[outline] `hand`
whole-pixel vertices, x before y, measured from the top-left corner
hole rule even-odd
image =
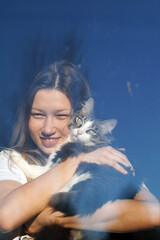
[[[133,200],[115,200],[117,201],[107,203],[101,208],[96,211],[93,215],[87,216],[82,217],[76,216],[71,217],[57,216],[56,223],[64,227],[69,228],[85,230],[101,231],[108,232],[132,232],[140,230],[148,229],[152,229],[156,226],[160,227],[160,207],[159,203]]]
[[[99,148],[92,152],[84,154],[79,155],[80,161],[84,161],[89,162],[100,164],[106,164],[116,169],[124,174],[127,174],[127,172],[120,164],[130,168],[134,176],[134,171],[133,167],[127,158],[126,155],[117,150],[110,146],[105,147]],[[118,150],[124,151],[124,149],[122,148]]]
[[[149,228],[153,228],[156,226],[160,226],[160,207],[159,202],[131,200],[117,200],[113,202],[109,202],[105,204],[93,214],[89,216],[82,216],[84,217],[77,216],[65,217],[65,214],[57,211],[53,213],[53,209],[50,207],[45,208],[37,217],[27,222],[25,225],[27,229],[27,234],[33,234],[40,231],[44,226],[48,226],[56,224],[63,226],[62,227],[75,229],[88,230],[98,231],[119,232],[124,232],[141,230]]]
[[[106,231],[106,226],[111,220],[119,218],[118,217],[119,213],[118,209],[119,205],[118,206],[116,202],[114,204],[110,203],[105,204],[102,208],[96,211],[93,215],[89,216],[81,217],[77,216],[65,217],[65,214],[57,211],[53,213],[53,208],[49,207],[45,208],[41,213],[34,218],[25,223],[25,233],[29,235],[35,234],[36,233],[42,230],[43,227],[52,225],[57,224],[63,227],[77,229],[79,229],[86,230],[84,229],[91,230]]]
[[[36,233],[42,230],[43,227],[53,225],[56,223],[56,219],[58,219],[64,217],[65,214],[57,211],[55,212],[54,212],[52,207],[48,206],[38,215],[32,219],[25,223],[25,229],[26,234],[27,234],[31,235]]]

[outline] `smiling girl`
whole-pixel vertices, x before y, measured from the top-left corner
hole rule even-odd
[[[11,149],[0,152],[0,232],[4,233],[9,232],[9,237],[6,239],[12,239],[19,235],[19,230],[20,226],[25,225],[26,231],[29,234],[40,231],[43,227],[57,223],[65,227],[88,229],[92,230],[115,231],[126,231],[154,226],[160,223],[158,211],[150,211],[149,207],[136,200],[124,201],[108,204],[89,218],[68,217],[64,217],[63,213],[53,211],[48,205],[51,196],[59,191],[72,177],[80,162],[86,161],[109,165],[126,174],[128,174],[121,164],[132,167],[126,156],[110,146],[95,150],[92,153],[82,154],[75,158],[70,158],[65,161],[34,180],[28,181],[20,168],[11,161],[10,157]],[[13,144],[12,148],[22,154],[26,161],[31,162],[35,161],[42,165],[46,162],[49,155],[67,139],[69,133],[68,124],[71,114],[79,107],[81,103],[88,99],[90,95],[88,84],[76,67],[72,64],[65,61],[61,61],[50,65],[45,71],[38,74],[31,86],[25,99],[15,128],[13,134]],[[153,209],[158,209],[159,205],[153,200]],[[139,217],[135,222],[135,216],[139,211]],[[146,216],[143,215],[145,211]]]

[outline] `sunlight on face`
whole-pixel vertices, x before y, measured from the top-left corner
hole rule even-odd
[[[72,110],[71,104],[67,96],[58,90],[54,89],[42,89],[37,92],[35,96],[31,110],[31,113],[28,126],[29,128],[30,135],[32,139],[39,149],[43,151],[46,154],[50,154],[57,149],[55,148],[67,139],[69,133],[68,124]]]

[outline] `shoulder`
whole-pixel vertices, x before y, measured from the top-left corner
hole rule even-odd
[[[2,150],[0,153],[0,165],[2,165],[3,163],[3,165],[8,163],[10,158],[11,150]]]
[[[27,180],[24,174],[20,168],[11,160],[10,156],[12,151],[10,150],[2,150],[0,153],[0,180],[14,180],[20,182],[22,184],[26,183],[27,181]]]

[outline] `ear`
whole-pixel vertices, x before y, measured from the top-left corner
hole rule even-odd
[[[82,108],[82,110],[85,116],[86,114],[87,116],[93,113],[94,105],[94,99],[93,98],[89,98],[84,104]]]
[[[115,119],[109,119],[111,120],[106,120],[101,122],[102,126],[101,124],[101,129],[104,134],[106,134],[111,133],[111,132],[115,127],[117,123],[117,120]]]

